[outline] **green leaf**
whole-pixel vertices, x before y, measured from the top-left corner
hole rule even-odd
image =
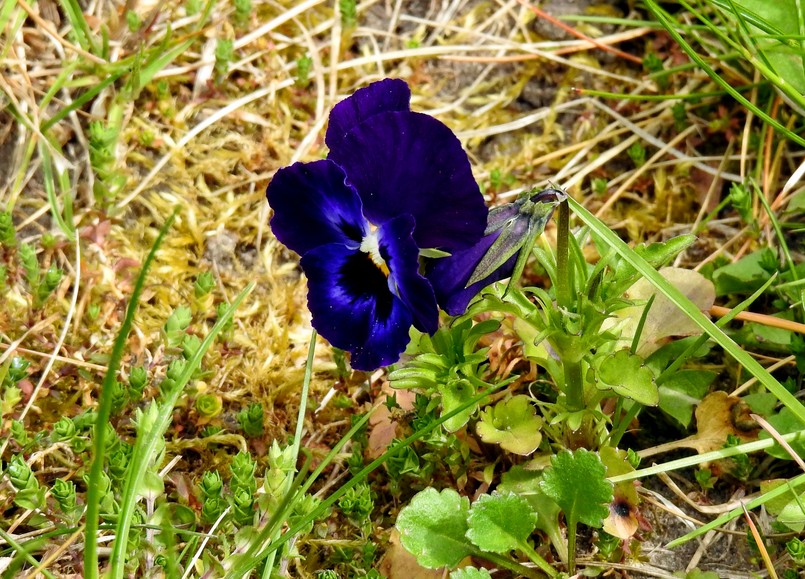
[[[682,426],[686,428],[690,425],[693,414],[694,407],[699,404],[707,393],[710,385],[715,378],[717,374],[711,371],[699,370],[680,370],[675,373],[659,387],[659,406],[661,410],[673,418]]]
[[[451,572],[450,579],[491,579],[492,577],[490,573],[485,569],[477,569],[473,567],[465,567]]]
[[[519,395],[500,402],[482,412],[480,421],[476,427],[477,432],[484,442],[500,444],[502,448],[510,452],[521,455],[529,455],[538,448],[541,441],[541,435],[542,419],[536,416],[536,411],[527,395]]]
[[[466,404],[476,393],[475,388],[466,380],[450,381],[441,389],[442,399],[443,413],[447,414]],[[455,432],[464,426],[472,415],[477,411],[478,405],[474,404],[444,422],[444,428],[449,432]]]
[[[504,553],[520,547],[536,528],[537,516],[531,509],[528,502],[523,498],[513,493],[502,493],[495,492],[488,495],[483,495],[473,504],[468,517],[469,529],[465,535],[482,550],[497,553]]]
[[[805,493],[791,500],[781,511],[777,519],[780,523],[797,532],[802,532],[805,527]]]
[[[539,487],[557,503],[564,513],[569,526],[581,522],[593,527],[601,527],[604,518],[609,514],[608,506],[613,496],[613,484],[606,479],[606,469],[597,454],[581,449],[571,452],[565,449],[551,458],[551,466],[545,470]]]
[[[415,556],[420,565],[427,568],[454,567],[464,558],[476,551],[465,535],[468,529],[467,519],[470,508],[469,500],[450,488],[439,492],[432,488],[428,488],[414,496],[410,503],[399,512],[396,525],[401,537],[401,542],[405,549]]]
[[[598,389],[603,390],[611,389],[617,394],[632,399],[641,404],[649,406],[656,406],[659,402],[659,394],[654,375],[650,368],[644,365],[642,358],[633,354],[627,349],[623,349],[611,354],[602,354],[593,361],[595,365],[594,380]]]
[[[774,429],[781,434],[786,434],[805,430],[805,425],[788,408],[782,408],[779,413],[768,418],[768,421]],[[774,446],[766,450],[767,454],[779,459],[792,460],[791,455],[777,443]],[[801,456],[805,456],[805,440],[795,440],[789,442],[792,449]],[[765,430],[759,434],[759,439],[764,439],[771,437]]]
[[[790,84],[801,93],[805,93],[805,74],[803,70],[803,58],[801,45],[794,48],[783,39],[773,37],[777,34],[795,37],[802,33],[798,27],[804,16],[797,13],[800,9],[798,0],[779,0],[772,2],[765,0],[734,0],[734,6],[740,6],[752,13],[750,19],[743,15],[744,19],[754,24],[750,27],[754,44],[749,44],[749,48],[765,59],[779,77]]]
[[[566,539],[559,526],[559,517],[561,510],[557,504],[538,487],[542,477],[541,471],[528,470],[519,464],[502,475],[502,479],[498,488],[498,492],[513,492],[528,501],[531,509],[537,516],[537,528],[546,533],[563,562],[567,562],[568,558]]]
[[[641,244],[634,248],[635,253],[644,258],[653,268],[658,268],[664,265],[682,251],[694,243],[697,237],[688,234],[675,237],[663,242],[652,243],[647,245]],[[623,260],[618,260],[613,263],[614,273],[611,280],[607,281],[607,293],[614,296],[620,295],[641,277],[634,266]],[[598,248],[602,255],[606,255],[609,249],[605,241],[594,236]]]
[[[713,272],[712,279],[715,286],[717,296],[736,294],[744,295],[750,293],[770,278],[771,272],[761,266],[769,259],[767,251],[758,251],[749,254],[735,262],[719,268]]]

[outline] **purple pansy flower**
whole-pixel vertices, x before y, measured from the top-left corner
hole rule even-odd
[[[402,80],[386,79],[360,90],[332,108],[325,140],[330,150],[327,160],[296,164],[279,170],[267,188],[267,199],[274,212],[270,225],[279,241],[302,256],[301,265],[309,281],[308,302],[314,328],[334,346],[352,353],[351,366],[365,371],[395,362],[408,343],[410,326],[431,334],[438,326],[438,307],[432,284],[419,271],[420,249],[437,249],[452,253],[474,246],[482,236],[488,214],[467,157],[457,138],[445,125],[429,116],[409,111],[410,90]]]

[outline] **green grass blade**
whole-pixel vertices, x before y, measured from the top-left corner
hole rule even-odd
[[[106,427],[111,414],[114,385],[142,290],[143,290],[147,273],[159,247],[173,222],[178,211],[176,209],[163,226],[148,255],[138,276],[120,329],[115,339],[101,389],[93,435],[93,455],[86,496],[86,518],[84,564],[85,578],[97,579],[99,575],[97,545],[101,489],[101,475],[104,467]]]
[[[42,161],[43,181],[45,190],[47,195],[52,217],[60,229],[71,242],[76,240],[73,222],[67,223],[59,208],[59,203],[57,192],[56,180],[54,177],[54,170],[53,161],[48,148],[42,141],[38,141],[38,150]],[[67,207],[71,203],[65,199],[65,212],[68,212]],[[67,191],[64,196],[69,195]]]
[[[120,69],[109,75],[99,82],[73,100],[69,105],[61,109],[57,112],[49,119],[42,124],[41,131],[45,131],[68,116],[72,112],[82,107],[87,103],[91,101],[103,90],[112,84],[127,71],[124,69]]]
[[[743,96],[709,66],[705,60],[693,49],[676,29],[675,24],[667,13],[653,0],[646,0],[646,4],[659,22],[663,24],[669,34],[698,66],[715,82],[720,86],[736,100],[753,113],[788,139],[805,148],[805,138],[791,131]],[[783,80],[756,60],[752,62],[760,69],[762,74],[782,90],[796,102],[805,105],[805,99]]]
[[[84,50],[93,54],[98,55],[97,46],[89,26],[83,14],[83,10],[76,0],[61,0],[60,3],[65,15],[73,30],[78,45]]]
[[[805,406],[789,392],[767,371],[757,361],[744,351],[717,326],[709,319],[684,295],[630,248],[613,232],[603,223],[577,202],[569,197],[568,200],[577,216],[598,235],[602,238],[628,263],[637,269],[661,293],[673,303],[697,325],[770,391],[798,418],[805,424]]]
[[[805,482],[805,474],[802,474],[797,477],[789,481],[789,484],[784,484],[779,486],[747,503],[742,507],[738,507],[716,519],[685,535],[672,541],[665,546],[668,548],[673,548],[700,536],[714,529],[719,527],[740,516],[744,515],[744,509],[749,510],[756,508],[769,501],[791,491],[791,487],[797,487]]]
[[[720,460],[734,456],[747,454],[770,448],[776,444],[774,438],[765,438],[736,446],[729,447],[670,461],[608,478],[608,480],[614,484],[621,482],[639,479],[654,475],[697,466],[703,463]],[[805,431],[799,431],[779,436],[787,442],[800,442],[805,440]]]
[[[31,555],[30,550],[27,545],[19,542],[11,535],[0,528],[0,536],[8,545],[12,547],[17,554],[17,557],[21,557],[35,568],[39,567],[39,561]],[[40,537],[27,542],[36,544],[43,549],[46,545]],[[45,569],[39,571],[49,579],[55,579],[54,575]],[[14,568],[14,560],[7,566]],[[4,574],[4,577],[9,576]]]
[[[308,355],[306,362],[297,420],[293,446],[293,450],[294,464],[296,464],[300,450],[307,404],[312,376],[312,370],[315,352],[315,348],[317,336],[317,332],[314,328],[311,333]],[[276,551],[272,551],[268,556],[264,570],[263,577],[268,578],[272,573]],[[283,490],[283,495],[287,496],[290,494],[294,480],[289,477]],[[271,541],[277,540],[281,531],[278,526],[271,534]],[[292,504],[292,500],[288,505]]]
[[[204,356],[218,334],[229,321],[236,310],[254,286],[254,282],[250,282],[238,295],[217,321],[203,341],[193,357],[188,360],[184,370],[174,387],[167,393],[161,402],[151,402],[158,405],[158,415],[153,426],[144,437],[139,433],[126,473],[117,524],[109,576],[114,579],[124,578],[125,552],[138,492],[158,442],[163,436],[172,419],[174,407],[185,386],[199,367]]]

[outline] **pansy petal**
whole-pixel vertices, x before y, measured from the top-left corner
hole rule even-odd
[[[381,313],[387,315],[391,310],[392,295],[387,285],[387,278],[373,263],[367,254],[335,242],[312,249],[303,256],[300,263],[308,278],[308,307],[311,312],[313,327],[334,346],[347,351],[366,343],[369,336],[373,317]]]
[[[353,368],[360,370],[371,370],[397,362],[410,340],[409,331],[412,321],[411,312],[397,296],[393,296],[392,306],[387,315],[373,317],[369,336],[365,344],[351,350],[352,354],[350,362]]]
[[[446,125],[427,115],[407,111],[376,114],[355,127],[345,137],[339,147],[331,149],[329,157],[343,168],[362,199],[364,214],[372,223],[381,224],[399,215],[411,214],[417,224],[413,236],[419,248],[438,248],[450,251],[466,248],[476,243],[485,229],[487,212],[480,190],[472,175],[468,158],[459,141]]]
[[[339,103],[335,105],[330,114],[328,127],[325,137],[325,142],[330,149],[341,148],[344,137],[356,126],[371,116],[384,112],[409,110],[410,90],[407,84],[399,79],[384,79],[359,90]]]
[[[404,304],[411,310],[414,326],[420,331],[433,334],[438,326],[438,309],[434,292],[430,284],[419,272],[419,251],[412,237],[415,223],[413,217],[404,215],[387,222],[379,228],[379,244],[381,253],[390,270],[389,280]]]
[[[314,248],[330,243],[339,243],[355,247],[359,246],[367,224],[362,212],[360,199],[354,189],[345,183],[346,175],[338,165],[327,159],[308,163],[298,163],[277,171],[265,192],[269,203],[274,212],[270,225],[277,239],[290,249],[302,255]]]
[[[468,304],[482,289],[491,284],[511,276],[517,260],[517,253],[508,259],[505,263],[486,278],[467,287],[465,286],[478,264],[496,240],[501,231],[497,231],[489,235],[484,236],[478,243],[471,248],[455,252],[451,256],[430,261],[426,269],[426,276],[432,286],[439,304],[449,315],[460,315],[465,312]]]
[[[301,264],[308,278],[308,304],[314,328],[335,347],[352,352],[352,367],[361,370],[370,370],[396,362],[409,341],[408,331],[412,322],[411,313],[402,301],[389,290],[387,278],[373,262],[368,254],[339,244],[328,244],[313,249],[302,257]]]

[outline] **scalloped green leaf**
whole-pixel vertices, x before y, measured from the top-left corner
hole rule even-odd
[[[492,579],[491,573],[485,569],[479,569],[470,566],[455,570],[449,575],[450,579]]]
[[[502,493],[509,492],[515,493],[527,501],[530,507],[537,515],[537,522],[536,527],[546,533],[562,561],[567,562],[568,558],[567,547],[567,542],[559,525],[559,516],[561,511],[558,505],[540,489],[539,484],[542,477],[542,471],[528,470],[521,465],[516,465],[502,475],[501,480],[497,490]]]
[[[419,565],[427,568],[454,567],[465,557],[476,551],[466,536],[468,528],[467,518],[470,510],[469,500],[451,489],[445,489],[440,492],[433,488],[428,488],[414,496],[410,503],[400,511],[396,524],[404,548],[415,556]]]
[[[517,548],[529,537],[536,527],[537,516],[525,499],[513,493],[495,493],[480,496],[472,506],[468,518],[469,529],[466,534],[470,541],[482,550],[498,553],[504,553]]]
[[[650,368],[644,365],[641,357],[633,354],[626,348],[613,353],[600,356],[594,361],[596,368],[594,373],[595,383],[600,390],[612,390],[619,395],[632,399],[641,404],[648,406],[656,406],[659,402],[659,393],[654,374]]]
[[[541,435],[542,419],[536,416],[536,410],[527,395],[519,395],[500,402],[482,412],[481,418],[476,427],[477,432],[484,442],[499,444],[503,449],[518,455],[528,455],[532,453],[538,448],[541,441]]]
[[[559,505],[565,515],[568,526],[581,522],[590,526],[600,528],[604,520],[609,514],[609,505],[613,497],[613,485],[606,478],[606,468],[597,454],[581,449],[572,452],[564,450],[551,458],[551,466],[545,470],[539,487]]]

